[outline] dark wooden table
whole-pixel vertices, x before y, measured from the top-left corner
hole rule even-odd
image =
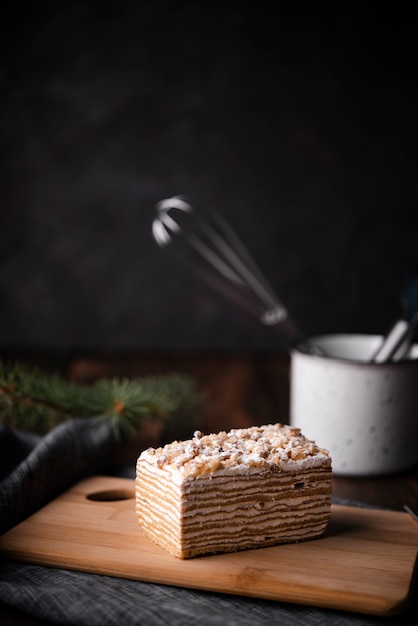
[[[75,356],[70,358],[29,356],[20,357],[22,361],[35,364],[48,371],[54,370],[73,380],[89,383],[101,377],[133,377],[164,374],[172,372],[189,374],[195,378],[199,387],[206,394],[207,402],[203,426],[205,432],[211,432],[277,421],[287,423],[289,413],[289,357],[285,354],[218,354],[214,353],[196,354],[148,354],[135,354],[88,356]],[[402,511],[405,505],[418,513],[418,466],[409,471],[398,475],[356,478],[335,476],[333,480],[333,493],[336,497]],[[2,625],[37,625],[43,622],[0,603],[0,621]]]

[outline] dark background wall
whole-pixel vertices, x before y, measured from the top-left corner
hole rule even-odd
[[[335,9],[313,15],[267,8],[261,3],[153,2],[67,2],[33,3],[26,8],[16,2],[2,17],[0,220],[0,350],[219,349],[286,349],[281,336],[221,297],[162,255],[150,236],[155,203],[172,194],[188,194],[198,207],[216,207],[233,225],[305,333],[332,331],[384,332],[400,310],[400,292],[409,274],[417,270],[417,106],[413,4],[402,3],[387,12],[380,6],[378,14],[362,5],[361,14],[349,4],[335,3]]]

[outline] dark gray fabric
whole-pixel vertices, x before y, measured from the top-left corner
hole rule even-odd
[[[60,424],[42,438],[37,438],[30,434],[17,432],[0,424],[0,535],[37,510],[82,477],[86,473],[90,473],[102,464],[107,452],[115,442],[111,418],[75,418]]]
[[[0,601],[56,624],[99,626],[127,626],[131,625],[162,626],[259,626],[267,625],[296,626],[370,626],[381,623],[400,626],[417,626],[418,602],[416,588],[410,608],[401,615],[390,618],[380,618],[235,596],[198,591],[19,563],[4,561],[0,563]],[[111,420],[98,420],[94,418],[73,420],[56,428],[43,438],[39,438],[0,427],[0,520],[3,530],[18,522],[88,473],[96,472],[114,441]]]

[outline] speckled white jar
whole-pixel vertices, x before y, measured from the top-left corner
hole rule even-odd
[[[363,476],[396,473],[410,468],[418,463],[418,345],[413,345],[407,359],[397,363],[371,364],[370,360],[382,341],[382,336],[337,334],[313,337],[291,351],[290,410],[290,421],[292,425],[301,428],[303,434],[329,450],[332,456],[334,473],[340,475]],[[318,354],[309,354],[309,346],[316,346]]]

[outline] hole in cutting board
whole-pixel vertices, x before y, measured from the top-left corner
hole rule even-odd
[[[127,489],[108,489],[105,490],[94,492],[86,495],[86,499],[94,501],[103,502],[117,501],[130,499],[135,497],[135,491]]]

